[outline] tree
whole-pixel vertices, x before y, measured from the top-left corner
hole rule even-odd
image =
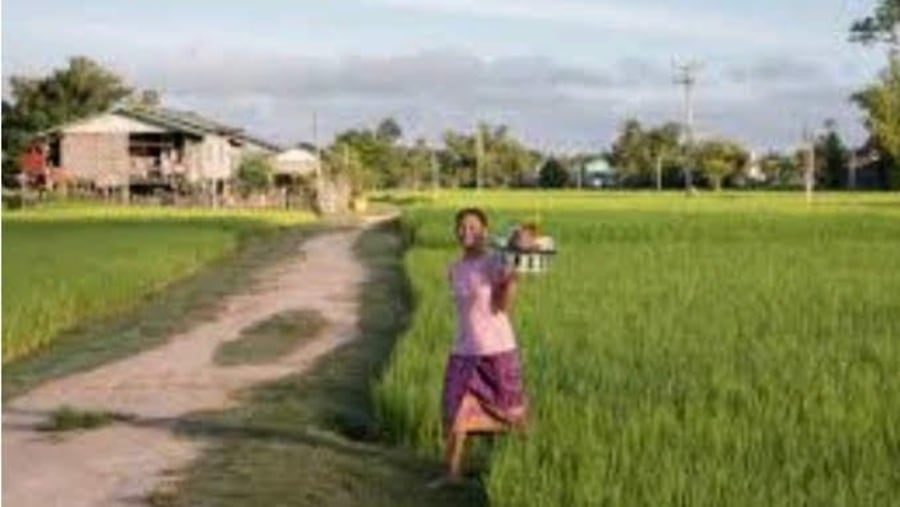
[[[370,129],[351,129],[338,134],[335,138],[332,148],[339,145],[348,145],[353,151],[360,165],[360,169],[366,173],[372,184],[378,187],[394,187],[400,185],[402,178],[402,163],[401,150],[396,144],[402,135],[402,130],[395,120],[390,117],[381,121],[374,131]],[[338,162],[341,154],[338,153]]]
[[[700,170],[710,181],[713,187],[717,191],[721,189],[723,181],[727,178],[736,175],[746,165],[748,158],[746,151],[741,146],[734,142],[725,140],[709,140],[702,142],[695,148],[695,152]]]
[[[521,184],[538,159],[531,150],[514,137],[509,128],[504,125],[493,126],[486,123],[479,123],[475,134],[461,133],[450,130],[445,132],[443,138],[445,149],[442,155],[444,171],[457,182],[473,186],[476,182],[477,155],[476,150],[476,133],[480,136],[482,152],[482,183],[488,186],[505,186]]]
[[[682,135],[682,126],[671,121],[648,131],[648,139],[651,167],[656,168],[656,164],[660,164],[661,175],[670,174],[679,179],[683,172],[684,158],[684,150],[680,143]]]
[[[621,126],[619,136],[613,144],[611,152],[611,162],[616,168],[622,178],[632,178],[645,170],[648,163],[648,154],[644,141],[646,136],[639,120],[635,119],[629,119]]]
[[[95,62],[85,57],[72,57],[65,68],[53,70],[48,76],[35,78],[31,77],[13,76],[9,81],[11,101],[3,100],[2,130],[3,168],[4,174],[17,171],[17,159],[34,135],[44,130],[107,110],[117,102],[132,93],[119,76]]]
[[[619,136],[613,145],[610,156],[610,162],[616,169],[620,177],[631,184],[646,185],[655,180],[655,173],[658,160],[669,172],[674,167],[680,166],[683,151],[679,143],[681,135],[681,127],[674,123],[666,123],[654,128],[645,129],[637,119],[629,119],[621,127]]]
[[[569,178],[569,174],[561,162],[555,158],[549,158],[541,167],[539,175],[539,183],[542,188],[561,188],[566,186]]]
[[[404,186],[415,190],[419,190],[423,180],[424,175],[428,174],[431,162],[431,152],[424,138],[419,138],[412,147],[406,149],[403,158],[403,182]]]
[[[894,46],[900,45],[900,0],[880,0],[873,14],[855,21],[852,25],[850,31],[850,41],[859,42],[865,44],[885,43]]]
[[[443,157],[444,161],[442,166],[447,174],[453,181],[457,185],[464,182],[461,180],[468,174],[474,174],[475,164],[475,148],[474,137],[459,133],[452,130],[446,130],[443,136],[443,140],[445,148]]]
[[[825,133],[818,138],[815,146],[818,181],[827,188],[837,188],[842,186],[847,170],[847,165],[849,161],[849,152],[837,131],[835,120],[827,120],[824,125]]]
[[[502,180],[503,186],[519,185],[523,184],[529,171],[532,169],[539,159],[535,156],[533,152],[516,139],[507,136],[503,141],[495,147],[490,159],[496,166],[496,172]]]
[[[392,144],[398,141],[402,137],[403,133],[402,129],[394,118],[390,117],[381,121],[377,127],[376,132],[376,137],[388,144]]]
[[[900,188],[900,57],[894,56],[889,59],[889,66],[881,75],[878,81],[870,85],[853,96],[853,100],[866,114],[865,124],[874,142],[890,160],[891,167],[889,179],[891,188]]]
[[[336,142],[323,152],[323,166],[328,177],[344,176],[349,183],[353,197],[361,196],[375,184],[375,178],[370,166],[365,165],[363,156],[357,147],[348,142]]]
[[[268,158],[263,155],[254,154],[245,156],[242,160],[238,168],[236,177],[239,190],[245,197],[255,192],[266,190],[270,186],[273,170],[271,164]]]
[[[508,186],[514,183],[520,183],[523,179],[525,174],[532,166],[535,161],[531,156],[529,150],[517,140],[513,136],[509,128],[505,125],[492,126],[487,124],[481,124],[479,127],[484,150],[484,183],[490,186]]]
[[[775,152],[771,152],[762,157],[760,164],[761,169],[765,175],[768,182],[781,186],[795,183],[800,175],[800,167],[794,157],[785,155]]]
[[[900,0],[879,0],[872,15],[863,18],[854,22],[850,30],[850,40],[867,45],[878,44],[887,44],[891,49],[888,58],[888,66],[882,73],[879,80],[853,95],[852,99],[866,114],[865,124],[869,131],[871,144],[881,151],[889,173],[889,187],[900,188]]]

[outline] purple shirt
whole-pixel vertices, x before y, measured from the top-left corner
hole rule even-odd
[[[462,355],[489,355],[516,349],[515,336],[508,316],[505,312],[492,310],[492,297],[495,287],[502,278],[504,268],[502,260],[499,256],[483,255],[477,258],[461,259],[450,265],[449,276],[457,313],[457,332],[452,353]]]

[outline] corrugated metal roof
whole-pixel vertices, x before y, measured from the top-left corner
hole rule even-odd
[[[233,127],[205,117],[191,111],[184,111],[157,107],[151,108],[121,108],[119,112],[140,119],[157,122],[169,125],[175,129],[185,130],[198,135],[207,134],[215,134],[234,137],[244,141],[259,145],[274,152],[281,149],[278,145],[248,134],[241,128]]]
[[[210,134],[220,135],[259,145],[274,152],[280,151],[281,147],[275,144],[248,134],[242,129],[226,125],[220,122],[205,117],[191,111],[184,111],[157,107],[121,106],[110,112],[158,127],[198,137]],[[57,133],[70,126],[79,124],[90,118],[86,118],[67,123],[38,133],[35,137],[43,137],[47,135]]]
[[[282,151],[282,147],[278,145],[254,136],[249,135],[244,132],[240,132],[234,136],[246,142],[253,143],[263,147],[273,152],[278,152]]]
[[[141,120],[167,127],[175,130],[184,131],[198,135],[209,134],[233,134],[241,131],[239,130],[202,117],[194,113],[158,108],[132,107],[121,107],[113,112]]]
[[[118,114],[153,125],[175,131],[189,134],[197,137],[201,137],[209,133],[209,131],[192,124],[179,121],[173,118],[160,115],[153,111],[145,109],[129,108],[120,108],[113,111],[114,114]]]

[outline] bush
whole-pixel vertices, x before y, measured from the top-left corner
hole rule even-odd
[[[245,197],[252,193],[260,191],[264,191],[270,186],[271,182],[273,169],[271,164],[267,157],[260,155],[248,155],[242,159],[237,172],[237,184],[239,192]]]
[[[15,191],[9,191],[4,188],[2,195],[2,208],[5,210],[14,210],[22,208],[24,203],[24,200],[21,192]]]
[[[540,170],[539,181],[540,186],[546,188],[561,188],[567,185],[569,177],[568,173],[559,160],[552,158],[544,163]]]

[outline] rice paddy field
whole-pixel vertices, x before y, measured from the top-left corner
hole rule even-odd
[[[406,205],[404,219],[412,244],[405,261],[415,294],[415,312],[374,392],[382,427],[391,439],[440,458],[440,394],[443,369],[453,336],[452,308],[445,267],[456,255],[452,234],[452,213],[462,205],[484,205],[499,232],[517,220],[538,218],[542,228],[555,237],[561,252],[549,273],[522,278],[513,317],[523,354],[531,414],[528,434],[503,436],[491,448],[483,479],[492,506],[685,505],[697,506],[900,505],[900,194],[822,194],[808,205],[800,194],[720,194],[688,198],[681,194],[488,192],[394,197]]]
[[[98,318],[132,307],[145,296],[225,255],[236,247],[242,235],[311,220],[312,216],[298,212],[170,209],[149,207],[127,207],[76,203],[52,205],[20,211],[5,211],[3,216],[2,303],[2,339],[4,363],[27,355],[47,345],[62,332],[87,320]]]

